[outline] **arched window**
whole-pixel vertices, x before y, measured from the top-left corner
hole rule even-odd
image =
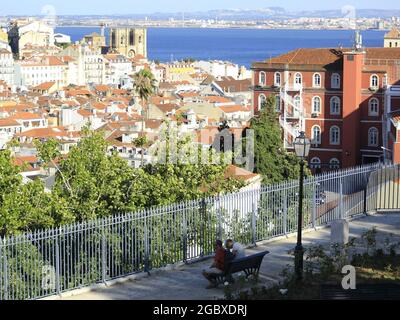
[[[280,86],[281,84],[281,74],[278,72],[277,71],[274,75],[274,82],[275,86]]]
[[[300,73],[297,73],[296,72],[294,81],[295,87],[301,86],[302,82],[302,75]]]
[[[276,95],[275,100],[276,103],[275,106],[276,111],[279,112],[281,111],[281,102],[280,95]]]
[[[294,98],[294,104],[297,109],[300,109],[301,105],[301,97],[298,95],[297,94]]]
[[[313,75],[313,87],[321,87],[321,75],[318,73],[317,73]]]
[[[330,99],[330,111],[331,115],[340,115],[341,102],[339,97],[335,96]]]
[[[262,71],[261,73],[260,71],[259,80],[259,84],[263,86],[266,84],[266,73]]]
[[[339,74],[337,73],[333,73],[331,77],[331,87],[335,89],[339,89],[341,84],[341,78]]]
[[[263,106],[266,101],[266,96],[264,94],[260,94],[258,100],[258,106],[259,110],[263,109]]]
[[[340,167],[340,161],[336,158],[332,158],[331,160],[330,158],[329,165],[330,169],[339,169]]]
[[[318,115],[321,111],[321,98],[317,96],[315,97],[313,97],[312,102],[312,113],[317,113]]]
[[[340,131],[339,127],[336,126],[332,126],[330,129],[330,144],[333,145],[339,145],[340,143]]]
[[[300,96],[298,95],[296,95],[293,100],[294,107],[293,110],[293,115],[294,117],[298,117],[299,115],[302,102],[302,100]]]
[[[312,127],[312,144],[321,144],[321,128],[317,125],[316,125]]]
[[[369,116],[378,116],[379,114],[379,100],[376,98],[371,98],[369,101],[369,105],[368,112]]]
[[[370,78],[370,87],[376,89],[379,87],[379,77],[376,75],[372,75]]]
[[[371,127],[368,132],[368,146],[378,146],[378,142],[379,134],[378,129],[374,127]]]
[[[310,168],[315,169],[320,169],[321,167],[321,162],[320,158],[316,157],[315,157],[311,159],[310,164]]]
[[[129,45],[132,46],[135,44],[135,37],[134,30],[130,30],[129,35]]]
[[[111,47],[115,48],[116,46],[116,33],[113,29],[111,36]]]

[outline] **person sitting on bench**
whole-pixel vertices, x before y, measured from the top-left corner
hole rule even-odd
[[[235,259],[237,259],[245,257],[245,253],[243,247],[240,243],[236,242],[235,243],[232,239],[228,239],[227,241],[226,239],[225,245],[226,249],[231,251]]]
[[[216,240],[215,247],[215,255],[214,260],[211,266],[205,270],[203,270],[203,276],[209,281],[209,285],[206,287],[207,289],[214,288],[218,285],[217,284],[215,280],[215,275],[219,275],[223,273],[224,269],[225,263],[227,263],[233,259],[233,255],[231,254],[230,250],[226,250],[223,248],[222,241],[220,240]]]

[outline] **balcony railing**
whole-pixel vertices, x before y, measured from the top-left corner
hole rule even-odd
[[[215,239],[232,238],[241,243],[249,245],[265,240],[295,232],[297,228],[297,214],[299,187],[298,181],[289,181],[277,185],[265,186],[241,192],[152,208],[136,212],[40,231],[0,239],[0,300],[33,299],[49,296],[136,273],[150,270],[179,262],[185,262],[212,254]],[[323,225],[340,218],[347,218],[378,210],[398,210],[400,206],[400,165],[384,165],[379,163],[371,165],[336,171],[311,177],[305,180],[304,189],[304,218],[303,225],[305,229]]]

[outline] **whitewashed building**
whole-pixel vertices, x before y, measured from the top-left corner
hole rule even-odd
[[[194,63],[194,67],[202,69],[205,72],[209,74],[210,74],[216,78],[225,77],[233,77],[234,79],[238,79],[239,75],[239,66],[236,64],[230,62],[224,61],[214,60],[210,60],[212,61],[197,61]]]
[[[21,86],[37,86],[43,83],[50,82],[55,82],[58,88],[66,85],[66,81],[65,76],[66,66],[64,62],[57,57],[53,56],[37,56],[29,59],[17,60],[16,63],[15,84]]]
[[[0,49],[0,80],[6,81],[5,82],[9,85],[13,85],[14,83],[14,71],[15,73],[14,66],[14,61],[13,56],[11,52],[5,49]]]
[[[70,46],[62,51],[59,55],[62,56],[69,56],[73,58],[77,61],[77,78],[76,82],[78,85],[95,84],[104,84],[106,79],[105,60],[101,52],[101,48],[92,47],[84,43],[85,44],[78,44]]]
[[[105,63],[105,84],[110,85],[119,86],[123,84],[124,80],[128,77],[133,74],[132,62],[123,55],[119,54],[108,54],[104,55]]]

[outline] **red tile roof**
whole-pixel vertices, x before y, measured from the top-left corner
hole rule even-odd
[[[55,84],[55,82],[46,82],[44,83],[43,83],[33,88],[33,90],[50,90]]]
[[[2,118],[4,119],[0,119],[0,127],[6,127],[21,126],[16,120],[8,118]]]

